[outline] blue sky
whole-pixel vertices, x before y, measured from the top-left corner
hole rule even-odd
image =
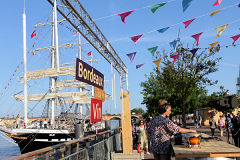
[[[204,32],[200,38],[199,48],[207,48],[209,44],[219,40],[221,46],[231,45],[233,41],[230,37],[240,34],[240,22],[239,15],[240,9],[236,4],[240,3],[240,0],[223,0],[219,6],[211,6],[217,0],[193,0],[191,5],[183,14],[182,7],[182,0],[174,0],[170,1],[164,6],[160,8],[153,14],[150,10],[150,6],[166,1],[144,0],[85,0],[80,1],[105,36],[111,43],[113,47],[122,59],[128,68],[129,76],[129,87],[131,108],[142,107],[145,109],[145,105],[141,105],[142,99],[140,83],[146,80],[145,75],[150,73],[155,66],[152,62],[153,58],[147,49],[154,46],[158,46],[158,50],[161,54],[162,50],[171,51],[169,43],[177,38],[180,29],[180,37],[185,46],[192,46],[196,41],[190,36],[200,32]],[[22,24],[23,0],[15,0],[13,1],[4,1],[0,7],[1,17],[0,43],[1,47],[1,61],[0,65],[1,71],[0,91],[4,94],[0,97],[1,116],[23,114],[23,103],[15,101],[12,97],[13,94],[23,90],[23,84],[17,84],[18,79],[17,76],[21,76],[23,71],[22,64],[18,69],[17,66],[22,60]],[[31,0],[26,0],[27,28],[27,49],[29,50],[34,45],[33,49],[50,46],[51,38],[50,26],[40,27],[36,28],[38,39],[35,36],[32,40],[30,36],[34,29],[35,24],[42,23],[51,20],[51,6],[47,1]],[[236,82],[239,72],[239,46],[235,47],[221,47],[221,51],[216,55],[223,58],[219,65],[219,71],[209,77],[219,82],[216,86],[208,87],[209,94],[214,91],[218,91],[219,86],[223,85],[232,94],[236,94]],[[110,65],[89,45],[83,45],[83,59],[88,60],[87,53],[92,50],[95,58],[101,60],[93,66],[104,74],[107,81],[105,87],[106,93],[111,93],[111,72]],[[50,64],[47,51],[34,55],[28,54],[28,70],[48,68]],[[119,76],[116,71],[116,91],[117,107],[114,106],[112,101],[104,102],[104,112],[116,113],[120,113],[121,109],[119,100],[120,84]],[[77,42],[77,37],[72,36],[73,32],[67,29],[68,24],[65,21],[64,26],[59,26],[59,44]],[[45,93],[49,87],[42,87],[48,85],[48,79],[39,82],[34,80],[29,83],[29,92],[34,93]],[[70,49],[60,48],[60,62],[63,63],[74,61],[77,48]],[[29,110],[36,109],[29,115],[34,115],[39,116],[43,107],[36,107],[36,103],[29,103]],[[228,23],[229,25],[219,38],[214,38],[217,33],[215,28]],[[125,25],[117,14],[128,11],[135,9],[135,11],[125,19],[126,23]],[[182,22],[197,17],[199,17],[185,30]],[[136,45],[131,41],[129,37],[139,34],[143,34]],[[126,54],[132,52],[137,52],[136,56],[132,64],[130,62]],[[212,17],[205,15],[223,8],[227,8]],[[167,31],[161,34],[155,30],[171,26]],[[145,64],[137,70],[135,65],[143,63]],[[240,40],[235,43],[240,45]],[[58,19],[63,19],[60,15]],[[15,68],[19,71],[14,72]],[[7,85],[7,89],[3,88]]]

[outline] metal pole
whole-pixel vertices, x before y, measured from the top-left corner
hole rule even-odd
[[[79,59],[82,59],[82,51],[81,40],[81,36],[79,32],[78,34],[79,48],[78,47],[79,50],[78,55]],[[83,110],[83,106],[84,105],[80,104],[79,109],[80,116],[82,119]],[[79,91],[82,92],[83,90],[83,89],[79,87]]]
[[[115,79],[115,71],[114,74],[114,106],[116,110],[116,92]]]
[[[28,104],[27,95],[28,97],[27,88],[27,57],[26,42],[26,21],[25,6],[25,0],[24,3],[24,12],[22,16],[23,20],[23,49],[24,65],[24,122],[26,127],[27,127],[28,117],[27,118],[28,114]]]
[[[55,45],[56,57],[57,71],[58,73],[59,71],[59,56],[58,41],[58,34],[57,19],[57,2],[56,1],[58,0],[54,0],[54,22],[55,36]]]

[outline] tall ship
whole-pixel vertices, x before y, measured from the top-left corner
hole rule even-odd
[[[19,146],[21,153],[25,153],[42,148],[72,140],[78,136],[78,137],[90,134],[96,130],[96,128],[100,129],[104,129],[104,123],[99,123],[95,126],[91,126],[90,121],[90,114],[91,98],[94,97],[94,86],[87,83],[76,80],[76,58],[82,59],[82,48],[81,35],[78,29],[73,29],[75,34],[77,33],[75,40],[78,39],[78,43],[70,43],[58,44],[58,27],[61,26],[68,21],[67,17],[62,16],[66,19],[60,20],[57,19],[57,11],[58,9],[56,0],[47,0],[52,5],[53,12],[51,21],[46,23],[38,24],[37,27],[47,25],[51,26],[51,44],[47,47],[31,49],[27,52],[26,41],[26,15],[24,9],[23,18],[23,55],[24,75],[20,79],[20,83],[24,83],[24,91],[21,96],[22,92],[14,94],[14,98],[18,101],[22,101],[24,104],[24,119],[22,119],[19,113],[15,121],[12,126],[0,126],[0,131],[4,132],[9,137],[13,139]],[[47,68],[30,71],[27,70],[27,54],[35,55],[38,52],[49,53],[49,65],[45,67]],[[48,81],[48,91],[44,93],[28,94],[28,83],[33,80],[42,82],[36,87],[44,89],[43,80]],[[66,55],[68,56],[72,56],[72,62],[64,62],[65,58],[62,58],[63,63],[59,63],[61,55],[58,48],[71,48],[75,47],[75,53]],[[29,118],[29,109],[28,105],[35,103],[31,109],[31,110],[36,108],[40,105],[42,105],[43,111],[41,117],[34,121]],[[91,66],[98,60],[94,60],[92,55],[88,55],[88,60],[84,62],[89,64]],[[123,64],[122,61],[113,61],[118,64],[111,63],[114,68],[119,68],[119,62]],[[69,7],[70,3],[66,0],[61,2]],[[104,98],[108,99],[111,94],[106,94]],[[108,43],[108,50],[112,49],[110,43]],[[82,7],[78,0],[75,0],[81,8]],[[36,36],[36,29],[31,36]],[[84,54],[91,54],[88,51]],[[87,13],[84,9],[84,13],[87,14]],[[76,20],[79,17],[75,17]],[[85,108],[85,114],[83,111]],[[102,83],[104,84],[104,79]]]

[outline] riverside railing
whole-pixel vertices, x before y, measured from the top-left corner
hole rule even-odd
[[[78,160],[76,159],[85,160],[110,160],[111,158],[111,152],[118,152],[122,151],[122,146],[121,129],[120,128],[113,130],[109,130],[85,137],[77,139],[67,142],[52,146],[24,154],[17,156],[9,158],[11,160],[21,160],[25,159],[30,160],[59,160],[57,159],[66,160]]]

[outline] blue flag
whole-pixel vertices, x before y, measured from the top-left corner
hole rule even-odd
[[[166,27],[158,30],[156,30],[160,33],[163,33],[171,27]]]
[[[182,2],[183,12],[185,12],[185,11],[191,4],[192,0],[183,0]]]
[[[175,52],[176,48],[176,47],[180,41],[179,40],[175,40],[169,43],[170,45],[174,50]]]

